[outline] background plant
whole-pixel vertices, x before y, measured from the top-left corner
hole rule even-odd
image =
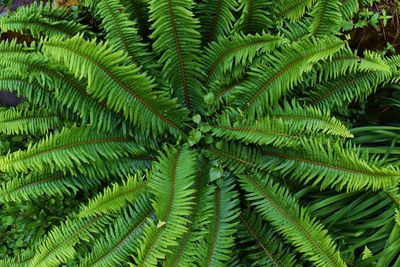
[[[8,233],[1,252],[5,256],[0,265],[9,266],[159,266],[347,266],[397,266],[400,247],[398,235],[399,180],[400,172],[394,158],[358,145],[366,143],[360,138],[351,141],[358,130],[349,131],[332,113],[344,117],[340,110],[356,101],[364,101],[379,88],[398,83],[399,56],[370,51],[354,51],[350,42],[344,41],[348,23],[359,10],[359,1],[202,1],[198,3],[188,0],[159,1],[88,0],[82,2],[78,9],[52,8],[48,5],[32,5],[0,20],[0,30],[7,33],[0,45],[0,62],[4,70],[0,75],[0,89],[15,92],[30,103],[0,111],[0,133],[19,137],[20,145],[0,158],[3,234]]]

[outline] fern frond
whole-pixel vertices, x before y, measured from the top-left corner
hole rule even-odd
[[[82,207],[77,217],[87,217],[95,215],[99,215],[103,213],[107,213],[114,212],[118,211],[125,206],[127,202],[134,203],[138,201],[146,196],[147,184],[142,180],[145,178],[138,175],[134,176],[130,176],[120,185],[119,183],[115,183],[105,188],[103,192],[96,195],[93,199],[89,199],[88,203]]]
[[[172,0],[168,1],[150,0],[150,19],[153,31],[151,37],[154,41],[153,48],[161,57],[159,61],[163,66],[162,71],[165,77],[170,83],[172,88],[174,88],[174,95],[190,110],[197,109],[202,110],[203,100],[201,93],[199,90],[200,84],[199,80],[201,77],[199,59],[201,38],[198,31],[199,25],[198,20],[195,19],[192,10],[194,4],[192,0]]]
[[[297,266],[295,255],[289,249],[284,247],[284,243],[282,241],[269,227],[256,212],[246,209],[240,216],[240,227],[238,233],[239,249],[252,264],[250,266]]]
[[[219,181],[222,183],[216,189],[214,195],[214,202],[213,215],[208,226],[209,230],[209,236],[205,239],[199,240],[199,245],[197,249],[198,266],[206,267],[217,266],[225,266],[231,260],[231,256],[234,249],[235,241],[235,235],[238,223],[237,219],[240,213],[238,209],[238,202],[237,198],[238,194],[234,188],[235,184],[233,179],[226,179]]]
[[[0,111],[0,132],[10,135],[13,134],[40,134],[42,135],[47,133],[61,124],[58,116],[53,113],[43,110],[25,110],[16,108],[12,108],[4,111]]]
[[[269,28],[274,24],[271,18],[272,15],[271,12],[273,1],[253,0],[240,0],[240,5],[238,9],[241,10],[241,14],[235,23],[234,28],[234,32],[242,32],[246,34],[255,34],[257,33],[261,34]]]
[[[171,248],[179,244],[177,242],[188,230],[187,226],[189,221],[187,217],[190,215],[193,209],[194,189],[197,153],[185,147],[173,148],[170,146],[164,146],[164,152],[158,156],[159,163],[154,164],[149,184],[150,191],[154,196],[153,205],[158,223],[158,228],[150,227],[146,235],[146,242],[143,243],[138,256],[135,260],[138,266],[156,266],[158,261],[165,258],[167,254],[171,253]]]
[[[342,16],[345,20],[351,20],[359,8],[359,0],[343,0],[340,9]]]
[[[304,253],[309,261],[312,261],[314,265],[323,267],[328,266],[336,267],[339,266],[346,266],[337,250],[332,238],[328,234],[327,230],[316,219],[311,217],[305,209],[301,207],[297,201],[286,188],[273,183],[271,179],[267,177],[263,178],[258,175],[253,176],[240,176],[242,188],[247,192],[246,196],[256,209],[262,216],[266,220],[294,246],[300,253]]]
[[[297,132],[290,124],[285,124],[281,119],[272,119],[268,117],[257,120],[254,124],[246,121],[242,121],[237,118],[230,118],[228,114],[224,114],[218,118],[218,119],[212,130],[214,135],[218,137],[222,137],[227,140],[232,141],[241,141],[245,143],[251,143],[261,145],[268,145],[270,144],[277,147],[284,146],[292,147],[297,145],[301,138],[301,132]]]
[[[0,32],[14,31],[19,32],[29,31],[34,36],[38,37],[44,33],[48,36],[59,35],[71,37],[78,33],[87,32],[87,26],[73,20],[59,20],[64,12],[55,11],[51,12],[47,9],[43,9],[39,7],[36,8],[32,7],[27,7],[23,8],[19,8],[16,12],[0,18]],[[42,9],[46,16],[41,15]]]
[[[312,10],[310,14],[313,18],[310,27],[310,33],[314,36],[320,36],[332,34],[336,35],[339,31],[340,27],[342,23],[342,15],[340,9],[342,5],[342,0],[316,0],[316,3]]]
[[[128,18],[128,14],[125,12],[124,7],[119,0],[91,0],[85,2],[90,2],[91,6],[95,8],[97,14],[102,20],[102,27],[105,31],[107,40],[114,45],[115,51],[125,51],[132,63],[136,64],[138,66],[143,66],[145,71],[146,70],[153,72],[158,65],[154,64],[155,58],[150,51],[148,51],[147,46],[139,35],[136,23]]]
[[[282,106],[276,105],[267,110],[268,118],[282,120],[285,124],[289,125],[294,132],[306,132],[312,135],[326,134],[348,138],[354,138],[353,134],[337,119],[328,112],[323,112],[317,108],[309,107],[302,107],[299,102],[292,100],[291,102],[285,101]]]
[[[332,108],[346,106],[354,100],[361,100],[365,99],[376,90],[379,84],[389,79],[391,75],[391,72],[374,71],[370,72],[356,73],[341,77],[335,80],[329,81],[315,86],[315,90],[309,92],[308,101],[310,105],[326,110],[331,110]]]
[[[309,28],[311,24],[311,19],[308,17],[301,20],[290,22],[284,22],[283,26],[277,26],[277,27],[284,37],[289,39],[289,40],[293,42],[297,42],[308,37],[309,35]]]
[[[274,2],[276,8],[281,16],[284,16],[292,20],[297,20],[301,18],[305,13],[305,11],[311,8],[316,0],[279,0]]]
[[[120,0],[122,5],[124,6],[127,14],[129,14],[129,18],[132,20],[136,21],[138,27],[139,33],[142,37],[143,39],[147,41],[150,34],[149,11],[149,4],[150,6],[149,0]]]
[[[234,34],[229,37],[220,36],[216,41],[211,43],[206,49],[204,54],[201,59],[202,65],[203,63],[207,79],[206,83],[209,84],[227,75],[237,68],[246,68],[253,62],[254,58],[271,51],[275,49],[283,43],[284,39],[279,36],[274,36],[265,33],[253,35]],[[238,77],[233,76],[233,79]]]
[[[396,168],[392,166],[382,167],[382,163],[364,153],[361,153],[359,149],[351,146],[345,146],[340,142],[331,143],[327,142],[325,146],[316,141],[304,141],[301,150],[287,149],[282,150],[278,149],[269,148],[264,151],[264,157],[265,163],[261,167],[269,170],[273,170],[283,175],[288,175],[304,183],[308,183],[312,181],[314,185],[321,183],[321,188],[334,187],[341,189],[344,187],[349,191],[354,191],[364,189],[378,190],[397,184],[400,178],[400,171]]]
[[[73,72],[75,76],[80,78],[87,77],[88,81],[88,90],[93,96],[102,101],[107,99],[107,105],[116,112],[122,111],[126,119],[131,122],[134,126],[138,126],[143,132],[151,132],[155,134],[162,132],[168,129],[173,133],[179,133],[186,113],[175,101],[170,99],[164,94],[152,90],[155,86],[152,79],[144,74],[139,74],[139,69],[131,65],[121,64],[126,61],[126,56],[120,52],[111,52],[112,48],[107,45],[102,43],[96,44],[96,40],[90,41],[85,41],[81,36],[77,35],[71,39],[65,40],[58,38],[53,38],[43,44],[43,51],[57,61],[65,64]]]
[[[12,171],[27,172],[30,170],[41,172],[48,168],[52,172],[59,170],[64,172],[67,170],[73,170],[73,166],[79,166],[84,163],[95,162],[99,162],[105,159],[116,159],[130,155],[141,155],[145,150],[140,146],[131,141],[131,138],[125,136],[117,133],[109,134],[102,134],[93,132],[90,128],[79,128],[75,127],[70,129],[63,128],[59,135],[50,135],[45,139],[34,145],[30,144],[26,151],[17,151],[0,158],[0,170],[7,172]]]
[[[231,33],[235,19],[233,12],[237,9],[238,5],[237,0],[206,0],[197,4],[195,14],[199,19],[201,24],[200,31],[202,35],[204,43],[208,43],[220,36],[227,36]]]
[[[55,267],[60,265],[75,256],[76,251],[74,247],[81,240],[90,241],[95,233],[101,232],[101,228],[110,223],[111,217],[97,216],[95,217],[80,219],[76,219],[72,217],[68,218],[65,223],[63,223],[59,226],[52,229],[45,238],[41,245],[37,249],[35,255],[29,264],[29,266],[44,267]]]
[[[79,175],[75,176],[58,173],[51,174],[34,172],[27,175],[22,176],[13,176],[13,179],[5,183],[0,186],[0,200],[6,202],[14,201],[15,202],[33,199],[43,195],[53,196],[54,195],[63,195],[65,194],[70,195],[77,192],[80,188],[89,188],[95,185],[100,185],[100,179],[92,179]]]
[[[259,65],[249,73],[249,78],[239,86],[235,94],[235,101],[233,105],[246,112],[251,119],[255,115],[263,115],[267,106],[275,104],[281,96],[293,88],[302,78],[303,74],[309,72],[314,64],[320,60],[325,59],[330,57],[341,48],[343,47],[343,42],[339,40],[331,38],[325,38],[319,39],[311,38],[282,47],[281,51],[277,51],[266,57],[266,61],[270,64]]]
[[[79,265],[81,267],[86,267],[90,266],[95,267],[107,267],[122,264],[130,259],[130,255],[136,251],[140,243],[140,239],[148,222],[153,215],[153,211],[149,201],[142,201],[137,203],[132,207],[126,208],[122,214],[117,217],[112,226],[106,229],[102,237],[96,240],[92,248],[92,252],[86,255]]]

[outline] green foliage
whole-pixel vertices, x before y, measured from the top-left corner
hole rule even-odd
[[[399,226],[400,196],[399,192],[398,127],[347,129],[343,114],[347,105],[366,99],[384,85],[398,82],[400,58],[373,51],[355,52],[342,35],[347,24],[357,12],[358,1],[293,0],[285,1],[234,0],[230,1],[154,0],[80,0],[79,11],[34,4],[0,19],[0,29],[3,34],[0,44],[0,90],[15,92],[26,101],[22,106],[0,110],[0,266],[330,266],[396,266],[400,255]],[[394,95],[389,104],[400,106]]]

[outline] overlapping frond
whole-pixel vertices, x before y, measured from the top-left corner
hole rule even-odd
[[[271,223],[275,230],[283,235],[287,241],[291,243],[299,252],[303,253],[307,256],[307,260],[311,262],[316,266],[324,267],[329,266],[335,267],[340,266],[346,266],[339,253],[334,242],[323,225],[309,215],[306,209],[302,208],[294,197],[290,193],[287,189],[274,183],[270,178],[256,175],[250,176],[240,176],[242,188],[247,192],[246,197],[264,219]]]
[[[29,262],[28,266],[47,267],[56,267],[74,257],[76,252],[74,246],[82,240],[88,241],[94,238],[94,234],[101,232],[102,227],[109,223],[112,217],[100,216],[78,219],[72,217],[69,218],[59,226],[52,229],[44,239],[41,245],[37,249],[33,259]]]
[[[34,36],[40,36],[44,33],[49,36],[55,35],[59,35],[71,37],[77,33],[88,32],[86,26],[73,19],[74,18],[67,13],[66,9],[53,9],[48,6],[34,5],[19,8],[16,12],[5,17],[0,17],[0,31],[4,32],[11,31],[23,32],[28,31]]]
[[[58,62],[64,63],[74,74],[76,77],[88,79],[88,91],[95,97],[101,101],[107,100],[107,106],[117,112],[122,112],[127,120],[145,132],[154,134],[164,132],[168,129],[173,133],[178,134],[185,118],[186,111],[179,107],[175,100],[170,99],[163,93],[154,91],[155,84],[153,83],[153,79],[140,72],[138,68],[132,65],[123,64],[126,59],[126,55],[121,52],[112,52],[112,47],[102,43],[97,44],[96,40],[86,41],[78,35],[65,41],[59,38],[53,38],[45,42],[43,48],[44,52]]]
[[[146,198],[147,194],[146,195],[147,186],[143,179],[145,178],[139,175],[129,177],[121,183],[123,184],[115,183],[105,188],[103,192],[98,194],[85,205],[81,209],[78,215],[80,217],[86,217],[100,214],[105,213],[115,212],[121,210],[125,206],[127,202],[134,203]]]
[[[121,134],[117,133],[110,134],[96,133],[89,128],[80,128],[74,127],[70,129],[63,128],[60,134],[56,135],[51,135],[36,144],[30,144],[27,150],[24,151],[20,150],[0,158],[0,170],[7,172],[27,172],[31,170],[35,170],[41,172],[48,168],[51,172],[58,170],[65,172],[68,170],[73,170],[75,166],[79,166],[85,163],[93,163],[105,160],[117,159],[131,155],[141,155],[145,152],[144,148],[133,142],[132,139]]]
[[[213,214],[208,225],[209,233],[205,239],[199,240],[199,245],[197,249],[197,254],[198,266],[207,267],[216,266],[220,267],[225,266],[230,262],[232,253],[234,251],[235,241],[235,234],[237,230],[238,221],[237,219],[240,213],[238,209],[238,203],[237,198],[238,194],[235,188],[234,179],[228,178],[220,180],[220,185],[217,186],[213,195],[213,200],[214,206],[212,210]]]
[[[87,189],[100,184],[100,179],[93,179],[80,175],[73,175],[58,173],[41,173],[33,172],[27,175],[21,175],[15,176],[10,180],[0,185],[0,200],[6,202],[14,201],[15,202],[33,199],[43,195],[51,196],[56,195],[70,195],[77,192],[79,189],[83,188]]]
[[[223,35],[227,36],[231,33],[235,19],[234,12],[238,6],[237,0],[206,0],[201,2],[196,5],[196,14],[200,21],[201,25],[200,31],[202,35],[204,43],[210,42],[213,40],[217,39],[217,37]]]
[[[246,209],[240,216],[240,222],[241,222],[238,233],[239,249],[251,263],[251,266],[272,266],[276,267],[281,266],[299,266],[296,262],[295,254],[288,247],[284,247],[282,240],[273,232],[270,225],[266,224],[256,212]]]
[[[220,36],[216,41],[211,43],[205,50],[205,52],[201,59],[206,75],[206,84],[208,84],[225,77],[229,74],[229,79],[233,80],[236,78],[234,74],[236,73],[238,68],[245,70],[254,60],[254,58],[274,50],[284,42],[283,38],[279,36],[275,36],[263,33],[254,35],[234,34],[229,37]]]
[[[125,12],[124,7],[119,0],[93,0],[85,2],[89,2],[91,6],[95,8],[98,16],[102,19],[102,26],[106,34],[107,40],[114,45],[115,51],[125,51],[132,63],[136,64],[138,66],[143,66],[144,69],[154,73],[156,66],[158,65],[154,64],[155,58],[150,51],[148,51],[147,44],[144,43],[141,37],[138,33],[137,25],[138,24],[128,18],[128,14]]]
[[[197,153],[185,147],[172,148],[171,146],[164,146],[164,152],[158,156],[158,163],[154,164],[154,168],[149,183],[150,192],[154,195],[153,202],[153,207],[155,211],[157,220],[157,227],[149,225],[145,235],[145,240],[142,245],[138,255],[135,260],[138,266],[156,266],[158,261],[165,258],[167,254],[172,253],[172,249],[178,245],[177,241],[188,231],[188,217],[191,213],[193,209],[193,203],[195,190],[194,187],[197,169]]]
[[[400,171],[396,168],[392,166],[382,167],[381,160],[369,156],[365,153],[362,153],[359,148],[344,145],[340,142],[322,144],[316,141],[304,141],[300,150],[290,149],[281,149],[266,148],[263,154],[265,162],[261,164],[263,168],[279,173],[283,175],[288,175],[305,183],[313,182],[314,185],[320,183],[322,188],[332,187],[336,187],[340,189],[345,188],[349,191],[364,189],[380,190],[398,183],[400,179]]]
[[[266,107],[277,103],[281,96],[293,88],[302,78],[303,74],[309,72],[314,64],[320,60],[325,59],[330,57],[341,48],[343,47],[343,42],[337,39],[331,37],[319,39],[311,38],[282,47],[281,51],[275,51],[270,55],[265,56],[267,64],[260,64],[249,73],[249,78],[244,82],[240,84],[235,92],[235,102],[232,104],[248,114],[251,119],[255,114],[260,115],[264,114]]]
[[[4,111],[0,111],[0,132],[10,135],[13,134],[45,134],[56,127],[61,125],[60,118],[54,113],[43,110],[30,110],[24,109],[12,108]]]
[[[266,31],[274,25],[272,18],[272,9],[273,1],[253,0],[240,0],[240,5],[238,9],[241,11],[241,15],[237,20],[234,26],[234,32],[242,32],[246,34],[254,34],[258,33],[260,34]]]
[[[194,4],[192,0],[176,0],[164,1],[152,0],[150,3],[150,20],[152,23],[152,39],[154,39],[153,48],[161,57],[159,61],[163,66],[162,71],[165,77],[170,83],[175,95],[188,109],[201,111],[203,102],[199,79],[201,78],[199,59],[201,38],[198,31],[199,23],[194,17],[192,10]]]
[[[278,11],[278,13],[282,16],[284,16],[292,20],[297,20],[301,18],[305,13],[305,11],[315,4],[313,3],[317,0],[280,0],[278,1],[274,1],[275,7]]]
[[[153,216],[153,211],[149,201],[144,200],[135,204],[134,206],[126,208],[116,219],[111,226],[106,229],[102,237],[96,240],[92,247],[92,252],[87,254],[81,261],[79,266],[84,267],[90,266],[95,267],[105,267],[118,265],[130,260],[131,253],[135,253],[140,243],[140,238],[144,232],[145,227]]]
[[[342,0],[316,0],[316,3],[312,10],[310,14],[313,18],[310,27],[310,33],[314,36],[320,36],[332,34],[334,35],[338,34],[340,27],[342,23],[342,14],[340,9],[342,4]]]

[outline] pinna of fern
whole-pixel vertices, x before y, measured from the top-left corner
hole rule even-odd
[[[0,75],[0,89],[15,92],[31,104],[31,108],[1,111],[0,130],[10,135],[30,134],[41,140],[30,144],[26,148],[0,156],[0,200],[11,204],[48,196],[78,197],[83,191],[92,195],[81,200],[81,205],[62,222],[54,227],[42,239],[33,241],[27,255],[11,255],[0,262],[0,266],[113,266],[127,264],[133,266],[339,266],[374,263],[392,263],[399,254],[400,246],[395,240],[397,227],[390,191],[399,184],[400,169],[381,158],[371,155],[352,143],[353,135],[338,118],[333,117],[335,108],[366,97],[388,79],[396,80],[396,60],[368,51],[364,56],[355,55],[346,42],[335,36],[340,30],[342,17],[349,18],[348,8],[341,8],[341,1],[279,1],[275,3],[259,1],[204,1],[198,4],[190,0],[152,1],[134,1],[139,6],[148,7],[148,15],[119,0],[82,0],[82,12],[92,12],[100,26],[88,25],[86,20],[76,19],[65,9],[58,10],[42,4],[24,7],[0,21],[0,30],[26,31],[32,40],[22,44],[19,39],[2,41],[0,45],[1,65],[6,71]],[[359,249],[369,245],[377,256],[365,260]],[[352,239],[351,231],[370,233],[373,238]],[[354,218],[345,216],[346,203],[352,203]],[[366,219],[373,215],[378,216],[369,223],[358,224],[357,218]],[[369,203],[381,203],[379,210],[361,202],[369,197]],[[331,195],[326,201],[319,199],[321,190]],[[354,223],[351,228],[338,218]],[[391,242],[377,242],[389,236]],[[150,36],[139,36],[147,31]]]

